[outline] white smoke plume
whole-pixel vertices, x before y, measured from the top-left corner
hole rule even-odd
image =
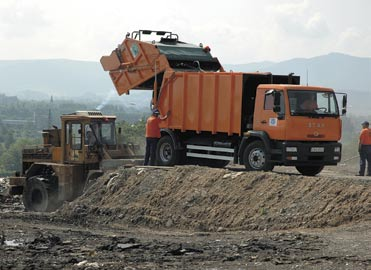
[[[104,99],[96,108],[96,110],[100,111],[101,110],[108,104],[111,99],[116,93],[116,91],[112,89],[110,90],[112,91],[109,91],[107,96]]]

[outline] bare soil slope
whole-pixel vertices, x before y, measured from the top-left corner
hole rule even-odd
[[[350,222],[371,220],[371,181],[357,177],[334,177],[327,175],[316,177],[275,173],[234,171],[226,169],[216,169],[194,166],[184,166],[171,168],[135,168],[127,169],[121,168],[100,178],[85,194],[73,202],[65,205],[58,211],[57,215],[79,224],[94,222],[114,224],[115,223],[126,226],[134,225],[155,228],[207,231],[238,230],[251,230],[305,228],[336,226]]]

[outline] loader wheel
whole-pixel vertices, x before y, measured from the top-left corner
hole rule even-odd
[[[48,212],[53,211],[58,208],[60,204],[58,203],[56,191],[48,189],[48,183],[47,185],[48,180],[40,176],[35,176],[26,180],[26,183],[24,187],[23,194],[23,203],[27,211],[44,212]]]
[[[320,173],[324,167],[325,166],[296,166],[296,169],[302,174],[308,176],[314,176]]]
[[[260,141],[254,141],[245,148],[243,155],[243,162],[247,171],[269,171],[273,170],[274,166],[274,165],[268,162],[266,158],[266,150],[264,146],[264,143]]]
[[[172,166],[176,164],[177,160],[177,151],[176,151],[172,140],[170,136],[164,136],[158,141],[156,154],[157,164],[157,165],[162,166]]]

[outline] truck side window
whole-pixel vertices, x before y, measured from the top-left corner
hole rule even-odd
[[[77,123],[73,123],[71,126],[72,132],[72,145],[71,149],[76,150],[81,150],[82,148],[82,135],[81,128],[82,128],[81,124]]]
[[[265,95],[264,106],[264,110],[273,110],[274,108],[274,103],[275,95],[273,94],[267,94]],[[280,112],[278,113],[284,114],[285,110],[285,105],[283,92],[282,91],[278,91],[277,93],[276,91],[276,95],[278,94],[280,98]]]
[[[274,102],[274,97],[271,93],[270,95],[265,95],[264,108],[264,110],[273,110]]]

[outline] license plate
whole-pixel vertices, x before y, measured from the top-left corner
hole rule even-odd
[[[321,153],[324,152],[324,147],[311,147],[311,152],[317,153]]]

